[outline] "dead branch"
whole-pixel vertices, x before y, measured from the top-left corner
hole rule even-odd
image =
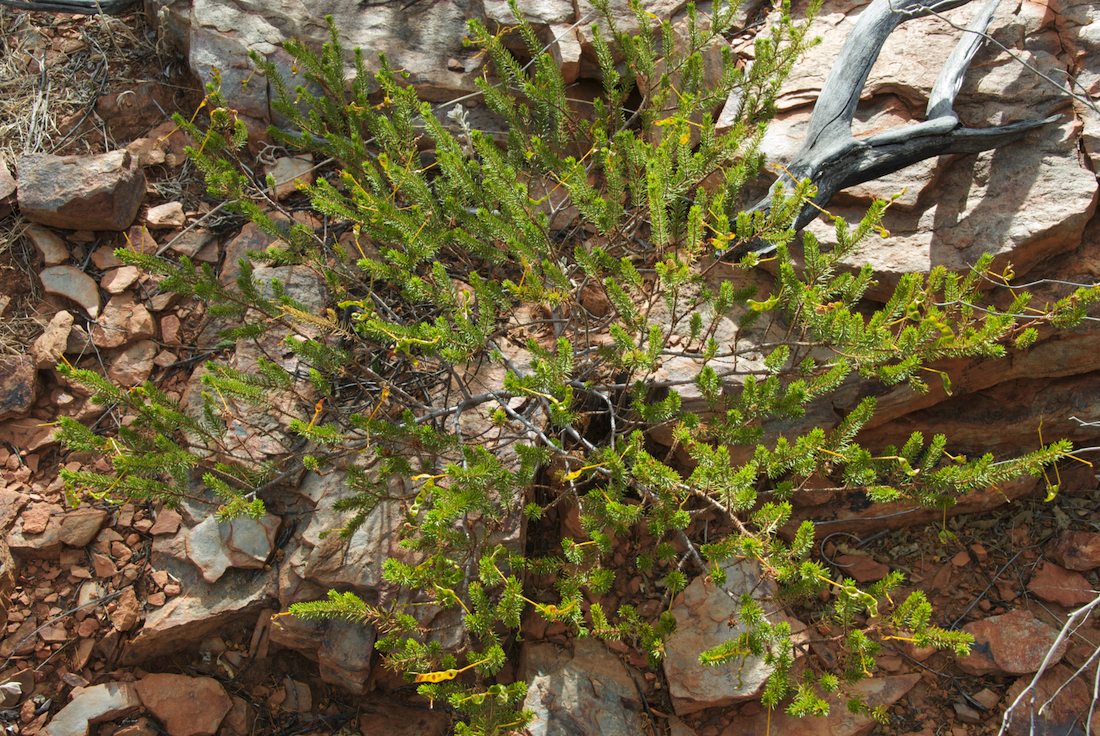
[[[986,0],[947,60],[929,96],[925,121],[857,140],[850,131],[856,107],[871,70],[889,35],[904,21],[966,5],[971,0],[874,0],[858,18],[827,78],[812,113],[805,142],[775,186],[786,187],[798,180],[809,179],[817,189],[812,203],[804,205],[794,224],[797,230],[806,226],[838,191],[895,172],[920,161],[945,154],[968,154],[994,149],[1013,142],[1031,130],[1056,120],[1056,116],[985,128],[964,127],[953,108],[966,71],[986,37],[985,33],[1000,0]],[[751,251],[763,254],[773,252],[776,246],[762,241],[755,241],[730,250],[733,256]],[[766,196],[751,209],[768,210],[771,198]]]

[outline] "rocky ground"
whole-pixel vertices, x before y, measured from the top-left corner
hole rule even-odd
[[[211,27],[195,27],[190,68],[163,43],[144,15],[90,18],[0,10],[6,124],[0,132],[0,498],[0,723],[10,734],[120,736],[226,734],[440,734],[450,732],[447,712],[429,709],[400,678],[372,667],[370,631],[347,623],[303,624],[272,617],[290,602],[315,597],[334,586],[375,590],[398,508],[382,506],[348,545],[320,534],[337,523],[332,504],[347,492],[340,476],[310,476],[278,498],[266,519],[217,525],[198,501],[173,509],[86,499],[76,508],[66,500],[57,469],[108,468],[103,459],[68,453],[56,443],[52,422],[60,413],[108,430],[127,419],[95,405],[53,370],[60,359],[100,370],[125,387],[152,378],[172,396],[183,398],[195,365],[210,353],[199,347],[203,306],[160,292],[155,279],[117,261],[115,247],[188,256],[230,272],[238,254],[267,245],[263,233],[226,215],[206,197],[169,114],[193,115],[201,99],[193,61],[218,46]],[[966,504],[967,514],[942,520],[823,497],[799,512],[818,521],[822,555],[835,569],[866,583],[898,568],[932,597],[940,623],[970,630],[979,644],[961,661],[899,643],[881,660],[882,674],[860,685],[868,702],[889,706],[887,726],[847,713],[839,702],[826,720],[771,719],[772,734],[995,734],[1005,710],[1032,684],[1035,705],[1020,708],[1009,732],[1027,734],[1028,713],[1052,696],[1035,733],[1084,734],[1100,732],[1100,716],[1088,726],[1100,629],[1094,615],[1071,621],[1071,611],[1096,601],[1100,582],[1100,530],[1094,469],[1074,462],[1062,470],[1062,493],[1047,503],[1035,484],[994,491]],[[571,640],[564,628],[529,620],[510,672],[531,682],[528,704],[539,715],[539,733],[642,733],[709,736],[764,733],[766,716],[754,699],[760,673],[700,668],[696,653],[728,636],[732,605],[698,579],[673,603],[681,625],[659,670],[624,645]],[[959,434],[1001,450],[1031,446],[1037,415],[1084,441],[1096,434],[1068,417],[1096,418],[1092,371],[1099,349],[1090,331],[1060,340],[1039,366],[1022,359],[993,377],[979,365],[958,366],[957,399],[885,396],[896,423],[877,428],[880,436],[950,423]],[[1083,280],[1095,275],[1095,178],[1084,163],[1093,139],[1073,120],[1038,143],[994,161],[963,159],[924,169],[911,185],[919,192],[959,180],[947,167],[1030,169],[1029,156],[1043,160],[1039,175],[1063,188],[1031,188],[1030,221],[1006,239],[1009,257]],[[930,225],[951,219],[979,232],[1022,193],[989,186],[932,211],[918,193],[898,207],[896,258],[879,265],[885,275],[942,246]],[[887,66],[888,100],[864,122],[873,128],[903,117],[907,91],[921,87],[907,66]],[[819,79],[806,73],[789,93],[776,135],[799,130]],[[311,167],[255,137],[254,163],[288,183]],[[623,577],[614,595],[653,614],[662,595],[643,574]],[[826,663],[833,659],[828,626],[792,611],[807,648]],[[450,82],[424,86],[441,94],[463,89],[464,57],[446,61]],[[1066,45],[1025,12],[1017,28]],[[303,301],[324,299],[318,285],[305,278],[294,285]],[[293,186],[272,193],[294,213]],[[563,50],[581,75],[580,44]],[[953,400],[980,410],[968,421]],[[1058,155],[1081,144],[1081,160]],[[824,14],[825,22],[843,25],[843,14]],[[751,584],[751,570],[729,575]],[[564,515],[548,522],[569,528]]]

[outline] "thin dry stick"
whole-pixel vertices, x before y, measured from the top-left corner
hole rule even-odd
[[[1003,736],[1011,724],[1013,712],[1023,704],[1026,700],[1034,707],[1035,697],[1033,693],[1041,677],[1057,661],[1053,654],[1064,640],[1068,638],[1070,631],[1091,614],[1092,610],[1100,606],[1100,595],[1091,602],[1072,612],[1060,630],[1055,640],[1048,650],[1037,671],[1030,682],[1020,693],[1004,712],[998,736]],[[1090,707],[1090,721],[1092,710]]]

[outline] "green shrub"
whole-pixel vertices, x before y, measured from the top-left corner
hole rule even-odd
[[[977,306],[988,257],[962,275],[942,270],[904,276],[885,305],[862,302],[873,272],[840,265],[858,245],[881,234],[882,200],[854,227],[836,218],[836,245],[827,249],[805,233],[794,257],[792,218],[813,192],[808,182],[751,215],[742,209],[745,190],[762,172],[761,139],[780,85],[810,40],[787,13],[756,41],[754,65],[740,69],[724,50],[720,75],[708,75],[704,58],[732,22],[734,8],[718,3],[709,18],[690,10],[677,32],[638,9],[639,33],[592,30],[603,87],[590,103],[577,102],[532,28],[518,20],[526,63],[477,20],[469,24],[469,39],[487,55],[492,73],[478,80],[480,99],[499,127],[490,133],[470,125],[464,108],[423,103],[388,64],[372,77],[356,52],[357,76],[345,84],[345,56],[336,32],[318,55],[297,42],[286,45],[306,83],[293,89],[262,58],[255,61],[278,95],[274,108],[289,124],[272,132],[279,142],[330,163],[325,175],[304,190],[314,211],[328,218],[325,232],[274,215],[238,162],[246,127],[211,87],[205,129],[179,119],[197,143],[191,152],[210,189],[279,241],[251,260],[271,265],[302,264],[321,276],[333,300],[319,311],[295,300],[282,283],[258,282],[252,261],[244,260],[236,284],[223,284],[210,267],[119,251],[119,256],[163,277],[162,287],[205,301],[211,315],[239,323],[223,333],[227,344],[277,335],[308,371],[296,376],[264,358],[249,372],[214,361],[203,370],[203,410],[189,414],[151,385],[123,391],[89,370],[61,369],[133,418],[111,438],[62,419],[64,442],[112,458],[114,473],[65,473],[71,489],[107,496],[175,503],[191,493],[197,477],[222,500],[221,515],[262,514],[264,491],[298,471],[348,466],[356,495],[344,505],[348,537],[386,495],[391,478],[412,479],[402,543],[409,556],[386,561],[385,578],[444,608],[461,610],[466,632],[458,649],[447,651],[422,631],[411,606],[371,606],[349,592],[290,608],[298,618],[336,617],[377,626],[383,663],[417,681],[421,695],[448,702],[460,716],[458,734],[500,734],[520,728],[525,685],[494,682],[505,661],[504,645],[531,610],[582,635],[621,639],[658,661],[676,623],[668,611],[649,621],[628,605],[609,611],[600,603],[621,571],[610,564],[616,542],[642,530],[656,542],[636,564],[664,587],[666,604],[697,574],[721,581],[724,561],[756,560],[790,601],[813,602],[824,588],[833,593],[821,615],[838,628],[846,652],[840,671],[795,679],[789,626],[771,624],[751,598],[742,602],[745,635],[699,655],[706,665],[733,666],[747,655],[762,656],[773,667],[763,704],[802,716],[827,711],[824,695],[872,672],[880,641],[893,638],[965,653],[968,636],[935,626],[924,594],[894,600],[901,574],[862,589],[815,560],[813,523],[789,529],[794,500],[814,480],[871,497],[946,510],[963,494],[1041,471],[1070,450],[1064,441],[1006,460],[954,456],[945,438],[914,435],[902,446],[873,451],[856,441],[876,404],[865,397],[835,426],[782,432],[853,377],[926,390],[926,377],[948,378],[930,364],[944,358],[1001,357],[1015,341],[1026,348],[1041,324],[1072,325],[1099,293],[1085,290],[1023,320],[1025,293],[1004,310]],[[225,445],[226,424],[269,415],[273,394],[288,396],[275,415],[292,451],[279,460],[249,461]],[[580,535],[557,539],[553,550],[533,555],[490,541],[521,511],[534,530],[548,509],[578,508]],[[462,415],[480,411],[495,426],[512,428],[508,441],[473,442],[460,432]],[[732,257],[760,239],[778,245],[768,286],[749,286],[758,257]],[[742,102],[728,131],[715,130],[715,113],[736,88]],[[469,386],[467,366],[495,366],[497,386]],[[717,538],[692,521],[702,510],[720,515],[727,531]],[[331,234],[341,228],[358,253],[353,260]],[[527,356],[522,366],[511,359],[518,342]],[[671,360],[691,373],[660,372]],[[533,578],[556,581],[532,591]]]

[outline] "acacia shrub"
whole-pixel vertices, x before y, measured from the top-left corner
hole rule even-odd
[[[791,431],[809,407],[854,378],[926,390],[925,377],[948,378],[931,364],[946,358],[995,357],[1030,346],[1042,325],[1072,326],[1099,294],[1086,289],[1022,318],[1030,297],[1020,292],[1006,310],[985,306],[978,287],[989,257],[960,275],[941,268],[904,276],[884,305],[863,302],[875,274],[842,265],[860,244],[881,235],[882,200],[854,225],[834,217],[836,243],[828,248],[790,224],[813,192],[809,183],[775,194],[767,210],[743,211],[743,192],[762,172],[761,142],[781,84],[810,40],[783,3],[771,28],[756,39],[753,65],[740,66],[718,40],[733,27],[735,6],[717,1],[708,16],[689,6],[682,28],[659,21],[634,4],[637,31],[618,29],[608,8],[591,31],[602,88],[586,108],[574,99],[551,55],[515,5],[516,27],[497,31],[471,20],[468,37],[490,61],[477,89],[494,129],[472,124],[467,108],[424,103],[385,60],[373,75],[357,51],[349,82],[337,27],[320,52],[288,42],[301,85],[292,86],[262,57],[254,60],[276,94],[273,108],[287,123],[270,131],[280,144],[326,162],[325,174],[301,190],[325,228],[272,214],[274,203],[242,163],[246,126],[211,86],[205,125],[177,119],[196,141],[189,153],[205,174],[209,191],[279,240],[242,262],[236,283],[225,284],[210,266],[122,251],[118,256],[161,276],[163,288],[200,299],[227,325],[224,346],[268,339],[276,329],[305,370],[293,375],[270,359],[245,372],[217,359],[203,369],[203,410],[188,413],[151,384],[126,391],[88,370],[61,368],[133,418],[110,437],[61,419],[64,443],[111,458],[112,473],[62,471],[73,492],[176,503],[201,483],[221,500],[219,515],[264,514],[264,495],[299,472],[346,467],[354,495],[341,504],[348,520],[335,532],[349,536],[390,493],[394,477],[410,484],[401,543],[409,555],[385,561],[385,579],[411,596],[371,605],[348,590],[290,607],[294,617],[340,617],[376,627],[382,662],[417,683],[421,694],[454,709],[459,734],[508,734],[525,724],[525,683],[498,682],[507,643],[530,612],[584,635],[623,640],[658,662],[677,623],[668,610],[649,620],[631,605],[604,607],[617,576],[641,570],[662,589],[666,605],[698,574],[721,584],[729,560],[748,560],[778,584],[783,600],[813,606],[844,651],[838,671],[815,665],[796,678],[791,631],[748,595],[739,602],[743,633],[699,656],[707,665],[735,667],[746,657],[761,657],[771,669],[762,704],[802,716],[827,712],[825,695],[873,672],[881,640],[899,638],[965,653],[969,637],[934,625],[930,603],[920,591],[895,600],[901,573],[862,588],[814,558],[814,525],[789,523],[797,494],[820,485],[945,510],[962,494],[1042,471],[1071,449],[1063,441],[1008,459],[951,455],[947,437],[913,434],[903,446],[871,450],[856,440],[876,405],[864,397],[834,426]],[[256,264],[304,266],[323,279],[332,298],[328,309],[313,310],[277,280],[258,283]],[[274,395],[285,457],[245,457],[225,443],[230,421],[268,433]],[[444,649],[415,616],[423,602],[459,612],[465,628],[460,645]],[[530,552],[491,541],[514,522],[517,509],[534,529],[555,534],[549,551]],[[762,240],[776,245],[768,287],[738,286],[719,271],[749,274],[761,264],[744,246]],[[610,564],[615,547],[643,531],[655,543],[627,571]],[[549,509],[576,506],[580,533],[565,537],[537,525]],[[462,433],[463,416],[477,414],[501,431],[488,443]],[[716,129],[716,111],[737,91],[738,112],[725,130]],[[496,385],[471,381],[470,365],[495,368]],[[707,514],[724,520],[722,536],[697,521]],[[527,57],[511,52],[508,32],[517,33]],[[721,47],[720,74],[706,61]]]

